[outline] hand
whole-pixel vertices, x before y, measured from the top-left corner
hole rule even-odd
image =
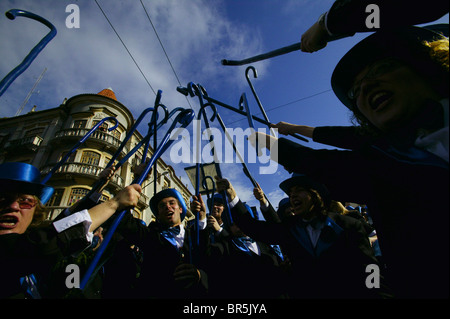
[[[145,168],[149,162],[150,160],[150,158],[147,158],[146,161],[138,165],[133,167],[132,170],[132,171],[135,176],[139,176],[144,172]],[[146,180],[151,176],[152,170],[151,168],[149,172],[147,175],[144,180]]]
[[[89,231],[93,231],[101,225],[108,219],[117,211],[122,211],[125,209],[133,207],[137,205],[142,189],[139,184],[134,184],[125,188],[120,191],[112,198],[102,203],[95,206],[88,210],[92,222],[89,227]]]
[[[183,289],[187,289],[199,283],[201,276],[200,272],[194,265],[190,264],[181,264],[176,267],[174,274],[173,273],[175,283],[181,288]]]
[[[226,179],[222,179],[217,176],[215,176],[216,182],[216,189],[218,193],[223,192],[221,191],[226,191],[227,196],[229,199],[229,201],[231,201],[236,197],[236,193],[233,187],[230,182]]]
[[[111,166],[101,171],[98,176],[99,176],[100,179],[104,179],[108,181],[113,177],[116,169],[114,165]]]
[[[93,233],[93,235],[98,237],[98,241],[96,245],[92,249],[93,251],[97,250],[100,246],[103,240],[103,229],[104,228],[100,227]]]
[[[323,26],[316,22],[302,35],[301,40],[301,51],[311,53],[319,50],[323,48],[327,45],[327,40],[329,36],[327,30]]]
[[[123,189],[117,193],[115,197],[111,200],[115,202],[117,206],[117,210],[122,210],[127,208],[136,206],[138,202],[142,189],[140,185],[138,184],[135,184],[128,186]]]
[[[105,180],[105,181],[101,187],[96,191],[99,193],[101,193],[106,186],[114,175],[116,170],[116,167],[113,165],[105,169],[99,174],[99,178]]]
[[[300,125],[292,124],[285,122],[280,122],[276,124],[271,124],[271,128],[276,128],[280,134],[287,135],[291,135],[298,134],[302,135],[306,137],[312,138],[315,127],[308,126],[304,125]]]
[[[220,230],[221,227],[220,226],[215,217],[211,216],[208,216],[207,219],[207,227],[209,227],[215,230],[216,232]]]
[[[255,197],[259,202],[260,200],[260,204],[266,206],[267,201],[265,197],[264,193],[259,184],[257,182],[257,187],[254,188],[253,193]]]
[[[258,153],[264,147],[270,150],[273,146],[278,140],[277,138],[270,135],[254,131],[248,138],[248,139],[253,147],[256,147],[256,139],[258,139],[258,149],[259,147]]]
[[[294,126],[296,125],[285,122],[279,122],[276,124],[271,124],[270,127],[272,128],[276,128],[280,134],[287,135],[294,134],[295,132],[294,128],[296,127]]]
[[[203,199],[201,195],[200,195],[198,197],[194,195],[192,196],[193,200],[190,204],[191,211],[200,213],[199,214],[199,220],[201,220],[205,218],[206,216],[206,207],[204,203]]]

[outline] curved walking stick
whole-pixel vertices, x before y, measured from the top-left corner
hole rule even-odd
[[[216,117],[223,131],[229,142],[232,146],[234,151],[238,157],[243,167],[243,171],[245,175],[249,178],[254,188],[255,187],[259,187],[259,185],[251,174],[246,164],[244,159],[237,148],[224,123],[219,113],[216,113]],[[200,85],[198,85],[202,93],[206,100],[208,100],[208,94],[204,88]],[[269,204],[270,202],[266,195],[265,196]],[[232,224],[231,214],[230,216],[230,221]],[[254,119],[253,115],[252,118]]]
[[[204,176],[202,183],[203,188],[206,190],[207,199],[210,200],[209,207],[208,206],[209,215],[213,216],[212,215],[212,213],[214,205],[214,195],[216,191],[216,185],[214,179],[210,176]],[[214,243],[214,236],[211,228],[209,228],[209,234],[211,242],[212,243]],[[212,191],[210,192],[207,181],[208,179],[211,181],[212,185]]]
[[[240,60],[231,60],[223,59],[221,62],[222,65],[235,66],[239,66],[256,62],[260,61],[281,55],[283,55],[291,52],[301,50],[301,41],[272,51],[244,59]],[[346,35],[342,35],[338,36],[330,36],[326,42],[329,42],[346,37]]]
[[[203,92],[201,93],[200,93],[204,99],[211,103],[219,105],[224,107],[230,110],[245,116],[248,114],[244,111],[227,104],[211,97],[210,97]],[[195,95],[189,86],[192,83],[189,83],[188,87],[177,87],[177,91],[185,96],[190,95],[191,97]],[[271,123],[254,115],[250,115],[253,120],[266,125],[270,127]],[[297,134],[298,135],[292,135],[292,136],[305,142],[309,142],[307,139]],[[202,88],[201,85],[196,85],[201,88]],[[202,91],[205,89],[201,89]]]
[[[22,10],[16,9],[11,9],[5,13],[6,17],[11,20],[14,20],[16,16],[21,16],[29,18],[40,22],[50,28],[50,32],[35,46],[18,66],[17,66],[4,77],[0,83],[0,97],[17,77],[25,71],[37,56],[43,49],[55,36],[57,32],[56,28],[47,20],[33,13]]]
[[[253,73],[254,78],[257,78],[257,73],[256,69],[252,66],[248,66],[245,72],[245,75],[248,83],[260,109],[262,113],[265,120],[269,123],[270,121],[266,113],[258,96],[255,90],[253,85],[250,80],[249,73],[250,69]],[[301,140],[305,140],[303,137],[295,133],[296,134],[289,134],[292,136],[296,138]],[[277,137],[277,136],[273,128],[269,124],[268,126],[273,136]]]
[[[189,95],[192,97],[196,95],[199,99],[200,106],[200,110],[198,116],[198,120],[200,120],[202,115],[205,123],[206,129],[210,129],[209,122],[207,118],[205,108],[209,106],[211,107],[214,113],[210,120],[213,121],[217,116],[217,110],[214,104],[210,103],[204,103],[203,97],[206,99],[206,94],[203,94],[204,88],[198,84],[196,85],[191,81],[186,88],[176,88],[179,92],[185,95]],[[200,196],[200,169],[201,167],[200,162],[199,151],[201,142],[197,141],[197,156],[196,175],[196,179],[195,190],[196,196]],[[219,178],[223,178],[221,172],[219,162],[217,158],[217,154],[215,152],[215,147],[213,137],[211,134],[210,139],[210,143],[213,144],[213,150],[214,162],[217,163],[216,168]],[[199,225],[198,216],[196,216],[197,243],[199,246]],[[230,209],[227,203],[226,208],[226,214],[232,224],[232,218]],[[226,197],[225,191],[223,191],[222,196]]]
[[[119,146],[117,150],[113,155],[109,162],[105,165],[105,170],[113,165],[117,158],[121,153],[129,140],[137,129],[138,125],[142,122],[143,118],[150,112],[156,110],[153,108],[148,108],[143,111],[127,133],[124,139]],[[101,178],[92,186],[90,191],[85,196],[85,198],[89,198],[93,194],[104,188],[107,183],[107,178]],[[128,158],[136,152],[140,148],[135,148],[132,152],[128,152],[125,160],[122,159],[115,167],[116,170],[125,163]],[[152,116],[152,119],[157,119],[157,117]],[[149,141],[150,137],[149,138],[144,141]],[[151,121],[149,125],[153,123]]]
[[[267,122],[270,122],[268,117],[257,94],[249,76],[249,71],[253,71],[253,77],[256,78],[258,77],[255,67],[251,66],[250,66],[246,68],[245,74],[246,78],[254,97],[261,111],[264,118]],[[274,129],[269,126],[269,128],[273,136],[277,137],[276,136]]]
[[[256,131],[253,120],[252,115],[250,109],[248,105],[248,101],[245,93],[243,93],[240,98],[239,103],[239,108],[241,111],[245,108],[249,126],[252,130],[252,133],[256,133]],[[258,144],[258,137],[256,134],[255,146],[257,153],[258,156],[261,156],[262,153],[261,152],[259,149]]]
[[[137,184],[141,185],[152,168],[154,164],[159,158],[168,148],[172,144],[173,140],[171,137],[177,123],[181,124],[180,128],[184,128],[191,123],[195,115],[194,111],[189,109],[182,112],[177,116],[158,147],[154,152],[153,156],[147,164],[141,175],[136,177],[131,184]],[[82,279],[80,283],[80,289],[84,290],[88,284],[90,278],[94,272],[98,263],[120,222],[129,209],[125,209],[118,214],[111,225],[98,250]]]
[[[196,172],[195,196],[201,196],[200,191],[200,180],[201,160],[200,149],[201,139],[195,142],[197,143],[196,151],[197,155]],[[202,115],[204,120],[206,128],[209,129],[210,127],[208,119],[206,115],[205,108],[209,106],[213,109],[214,113],[210,120],[213,121],[216,115],[217,111],[214,105],[210,103],[204,104],[202,99],[199,97],[201,106],[197,118],[200,122]],[[199,214],[197,213],[195,214],[196,222],[196,242],[197,248],[199,245],[199,218]],[[213,136],[211,136],[209,141],[213,143]],[[213,149],[214,158],[216,163],[216,155]],[[198,86],[194,86],[194,90],[198,90]]]
[[[129,140],[133,135],[139,125],[142,121],[146,114],[152,111],[154,112],[156,110],[153,108],[146,108],[140,115],[128,132],[118,149],[114,154],[108,163],[105,168],[106,168],[110,167],[121,153],[123,149],[126,145]],[[153,116],[152,114],[152,118],[153,120]]]
[[[108,179],[105,177],[97,180],[92,186],[90,190],[82,199],[72,206],[64,210],[59,216],[62,218],[70,215],[77,209],[89,209],[97,204],[89,200],[93,194],[101,192],[108,183]],[[129,130],[125,137],[112,157],[106,165],[105,169],[111,167],[115,162],[117,158],[122,152],[129,140],[137,129],[138,125],[142,122],[143,118],[150,112],[156,110],[153,108],[146,108],[141,114]],[[143,144],[148,144],[153,133],[150,129],[153,125],[152,121],[156,121],[158,116],[155,111],[152,116],[152,119],[149,123],[149,132],[140,142],[119,161],[115,164],[115,170],[119,169],[126,161],[140,149]],[[157,129],[168,120],[164,119],[158,124]]]
[[[208,208],[210,214],[210,216],[213,209],[213,201],[214,195],[216,191],[216,188],[214,179],[210,176],[204,176],[202,183],[203,188],[206,190],[207,199],[211,200],[210,203],[211,204]],[[212,190],[210,193],[210,190],[208,186],[207,179],[210,179],[212,184]],[[211,193],[211,198],[210,196]]]
[[[160,103],[162,92],[162,90],[158,90],[154,104],[154,107],[155,111],[152,116],[153,130],[154,138],[153,136],[154,142],[153,149],[156,150],[157,146],[157,121],[156,123],[158,108],[162,107],[165,113],[165,116],[163,121],[162,122],[163,124],[167,122],[169,117],[169,113],[167,107],[164,105]],[[157,162],[155,163],[154,176],[154,194],[156,194],[157,188]],[[142,162],[145,162],[147,154],[149,147],[150,139],[145,145],[143,154],[142,158]],[[149,133],[151,129],[151,124],[149,122]]]
[[[144,145],[148,145],[147,144],[150,140],[150,139],[153,135],[154,130],[152,130],[148,132],[148,133],[140,142],[136,144],[134,148],[127,153],[115,166],[117,168],[121,166],[135,153]],[[168,118],[171,118],[176,112],[185,111],[185,109],[180,107],[172,110],[169,114]],[[163,120],[157,124],[157,130],[159,130],[163,124],[164,125],[167,121],[168,120]],[[148,127],[153,127],[150,122]],[[143,160],[142,163],[144,162]]]
[[[78,148],[99,128],[105,121],[110,120],[114,121],[115,123],[114,127],[108,128],[108,132],[113,130],[117,127],[119,123],[115,117],[106,117],[101,120],[92,128],[85,135],[80,141],[76,143],[68,153],[56,164],[44,178],[42,178],[41,183],[46,183],[52,176],[56,170],[60,168],[70,157],[75,151]]]

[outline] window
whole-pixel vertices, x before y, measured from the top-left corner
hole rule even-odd
[[[97,166],[99,165],[100,159],[100,154],[97,153],[92,151],[84,151],[82,155],[81,162],[81,163],[86,164]]]
[[[103,167],[106,167],[107,163],[108,164],[112,157],[110,156],[105,156],[103,164]]]
[[[76,154],[77,152],[76,151],[72,153],[66,162],[67,163],[73,163],[75,160]],[[68,152],[65,152],[61,153],[59,160],[60,161],[66,156]]]
[[[40,127],[42,128],[37,128],[29,130],[26,132],[24,137],[31,137],[38,136],[42,137],[42,133],[44,132],[44,128]]]
[[[88,190],[83,188],[73,188],[71,191],[67,205],[70,206],[77,202],[79,200],[83,198],[88,192]]]
[[[47,202],[45,206],[60,206],[61,204],[62,197],[64,192],[64,189],[55,189],[54,193],[50,200]]]
[[[71,206],[72,205],[84,197],[89,191],[88,189],[82,188],[72,188],[67,205],[67,206]],[[109,199],[109,197],[102,195],[100,199],[101,202]]]
[[[87,123],[87,120],[75,120],[73,126],[73,128],[85,128]]]
[[[104,122],[103,122],[98,129],[98,131],[105,132],[108,130],[108,124]],[[93,128],[97,123],[101,122],[98,120],[94,120],[92,126]]]

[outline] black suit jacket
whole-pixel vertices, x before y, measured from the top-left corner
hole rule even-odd
[[[256,241],[260,251],[260,256],[252,251],[246,252],[239,249],[233,242],[234,237],[225,230],[223,230],[221,236],[216,236],[215,242],[209,246],[205,262],[209,280],[209,290],[211,298],[265,299],[282,298],[285,296],[286,281],[287,277],[281,266],[281,259],[270,245],[260,241]]]
[[[80,251],[89,245],[85,235],[84,225],[80,224],[74,226],[60,233],[56,231],[52,224],[43,225],[39,227],[29,227],[25,233],[21,234],[12,233],[0,236],[0,271],[1,275],[0,298],[23,298],[27,297],[20,285],[20,278],[27,275],[34,274],[38,280],[38,284],[45,283],[51,274],[51,268],[66,256]],[[39,292],[42,297],[46,297],[46,293],[45,286],[38,285]]]
[[[124,219],[118,229],[121,234],[131,243],[136,245],[143,251],[143,261],[141,267],[140,277],[137,281],[134,298],[165,298],[169,299],[188,298],[204,298],[207,296],[208,284],[207,275],[201,268],[201,258],[204,254],[205,247],[208,240],[208,233],[204,231],[200,231],[200,246],[196,248],[195,241],[195,231],[190,227],[185,227],[186,234],[185,235],[184,246],[179,250],[160,234],[162,230],[161,225],[157,222],[150,223],[148,227],[144,226],[130,215]],[[195,285],[188,289],[184,289],[175,283],[173,275],[176,267],[183,263],[194,264],[199,270],[201,274],[201,280]]]
[[[291,262],[290,277],[286,288],[291,298],[371,298],[378,297],[385,290],[369,289],[366,285],[366,278],[370,275],[366,271],[366,266],[372,264],[377,266],[377,261],[374,255],[365,231],[360,221],[353,218],[336,214],[329,214],[329,224],[322,229],[316,249],[311,248],[308,244],[308,237],[302,235],[295,236],[296,232],[293,227],[297,217],[292,217],[281,223],[272,223],[255,220],[248,215],[243,204],[239,202],[232,210],[233,218],[242,230],[252,238],[263,241],[269,244],[279,244],[284,254],[286,254]]]

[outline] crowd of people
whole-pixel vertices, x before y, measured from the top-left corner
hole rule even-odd
[[[41,183],[39,169],[25,163],[0,163],[0,264],[3,270],[0,298],[151,298],[155,299],[222,298],[298,299],[387,298],[449,298],[449,195],[448,66],[448,26],[413,27],[408,25],[433,21],[448,12],[448,2],[430,1],[436,5],[425,5],[393,24],[387,14],[384,23],[390,27],[373,33],[354,46],[336,65],[331,81],[336,96],[352,113],[358,125],[350,127],[313,127],[282,122],[273,125],[282,134],[303,134],[318,142],[339,147],[346,150],[316,150],[295,143],[288,139],[256,133],[250,139],[266,139],[264,146],[292,176],[279,184],[286,197],[274,209],[259,186],[253,190],[265,220],[256,217],[251,208],[242,202],[229,180],[221,177],[216,178],[217,193],[206,204],[197,193],[187,205],[177,189],[166,189],[154,195],[149,204],[155,219],[148,225],[126,213],[85,289],[68,288],[66,265],[77,264],[83,272],[91,261],[115,212],[136,206],[142,189],[139,185],[129,185],[101,204],[87,197],[52,221],[46,220],[44,206],[53,191],[50,186]],[[339,19],[361,16],[360,7],[367,1],[338,1],[302,37],[303,51],[312,52],[325,47],[327,38],[334,33],[350,34],[362,31],[355,18],[355,26],[339,23]],[[196,217],[193,223],[185,221],[188,204]],[[346,202],[361,203],[360,208],[346,206]],[[350,174],[365,184],[347,178]],[[108,171],[104,176],[111,177],[114,172]],[[381,5],[389,1],[374,1]]]

